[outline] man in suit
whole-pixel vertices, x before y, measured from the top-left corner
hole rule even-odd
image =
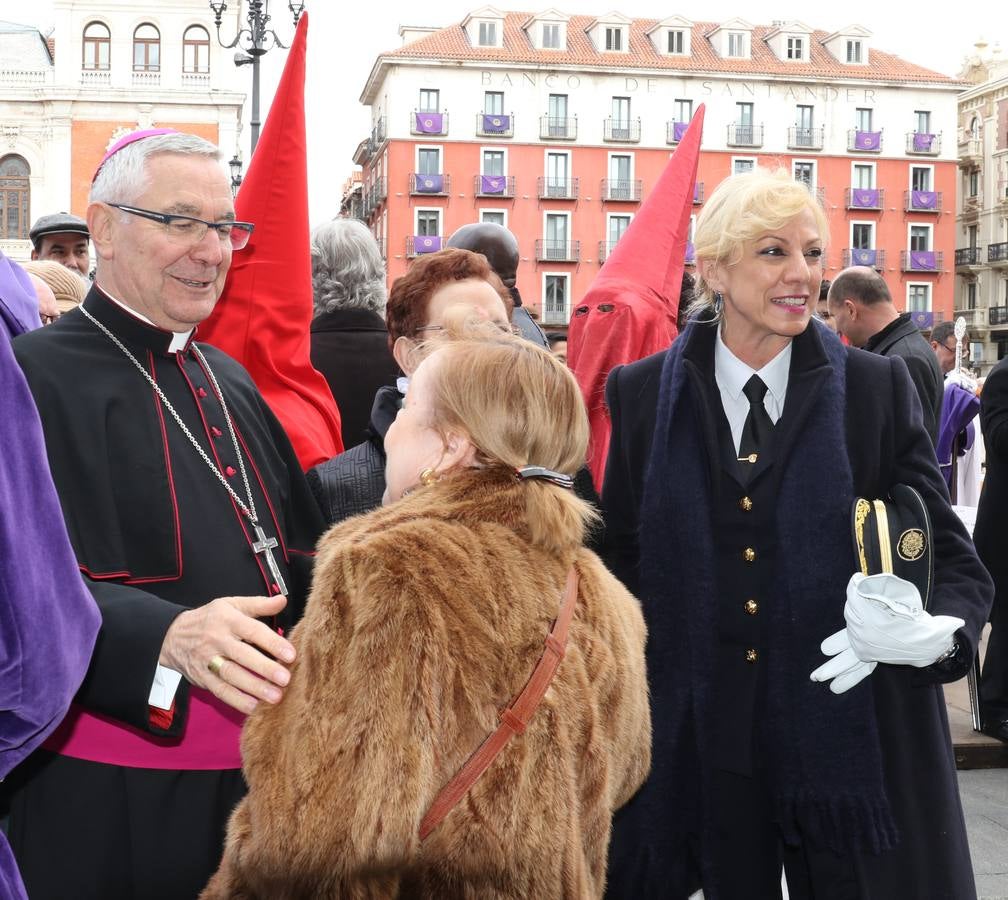
[[[937,441],[943,395],[943,379],[935,355],[908,313],[899,313],[894,304],[887,285],[881,275],[870,267],[854,266],[842,271],[831,284],[828,296],[828,307],[835,320],[837,328],[853,345],[881,355],[902,357],[908,368],[922,407],[925,427],[934,445]]]

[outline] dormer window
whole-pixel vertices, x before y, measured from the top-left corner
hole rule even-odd
[[[846,40],[846,61],[850,64],[861,64],[863,60],[863,46],[861,40]]]
[[[870,59],[871,49],[870,44],[871,32],[858,24],[851,24],[819,41],[822,47],[835,59],[841,64],[861,66],[870,65]]]
[[[743,58],[746,56],[745,47],[745,32],[729,32],[727,36],[728,40],[727,56],[733,58]]]
[[[479,22],[478,41],[478,46],[490,47],[497,46],[497,22]]]
[[[544,23],[542,26],[542,47],[545,49],[561,49],[560,25]]]
[[[605,51],[621,52],[624,48],[623,31],[621,27],[606,26],[604,30],[605,36]]]
[[[667,53],[675,55],[683,55],[685,52],[685,35],[683,30],[679,29],[670,29],[667,33]]]
[[[804,59],[804,40],[800,37],[788,37],[786,43],[786,56],[788,60],[796,60],[800,61]]]

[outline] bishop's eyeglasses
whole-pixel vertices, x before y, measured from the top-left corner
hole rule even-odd
[[[228,220],[212,222],[189,216],[163,213],[116,203],[108,203],[107,205],[132,215],[158,222],[162,225],[169,240],[177,244],[195,245],[201,242],[209,229],[213,228],[221,242],[229,242],[233,251],[241,250],[247,245],[255,226],[251,223]]]

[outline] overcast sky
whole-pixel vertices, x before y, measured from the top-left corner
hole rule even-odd
[[[444,0],[427,8],[416,1],[305,0],[309,14],[307,107],[312,221],[316,223],[338,213],[340,186],[353,168],[352,153],[371,128],[369,114],[358,98],[377,55],[400,46],[399,25],[445,25],[457,22],[485,3]],[[912,3],[886,3],[879,0],[844,0],[827,6],[792,0],[706,0],[702,5],[704,21],[722,21],[737,16],[759,26],[775,20],[800,20],[813,29],[832,31],[857,23],[872,31],[874,46],[948,75],[957,75],[964,57],[981,36],[992,46],[999,40],[1008,54],[1008,23],[1003,4],[983,0],[958,6],[945,0],[918,0]],[[502,10],[538,11],[552,6],[571,14],[604,14],[616,8],[630,17],[661,18],[676,13],[700,20],[694,6],[648,0],[542,0],[538,4],[507,0],[491,4]],[[23,0],[0,0],[0,19],[32,23],[44,29],[51,21],[51,2],[36,0],[29,13]],[[263,58],[261,100],[263,121],[285,57],[284,51],[273,50]],[[286,44],[293,33],[286,0],[272,0],[272,23]],[[247,147],[249,117],[246,113],[243,140]]]

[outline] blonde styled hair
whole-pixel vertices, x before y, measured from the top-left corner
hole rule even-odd
[[[722,181],[708,199],[697,221],[694,236],[695,258],[731,266],[742,258],[744,245],[769,231],[781,228],[807,209],[813,213],[824,248],[829,236],[828,220],[820,204],[805,184],[798,181],[785,169],[770,170],[756,167],[749,172],[729,177]],[[698,267],[694,288],[695,301],[690,306],[690,316],[714,306],[713,292]]]
[[[432,427],[444,434],[453,431],[465,434],[477,449],[477,461],[485,466],[513,470],[526,465],[542,466],[573,477],[585,464],[589,435],[588,417],[580,390],[570,370],[543,348],[488,324],[467,321],[433,348],[439,363],[431,379]],[[578,498],[573,491],[537,478],[517,485],[527,496],[527,522],[533,542],[559,549],[582,541],[585,527],[599,518],[590,505]]]

